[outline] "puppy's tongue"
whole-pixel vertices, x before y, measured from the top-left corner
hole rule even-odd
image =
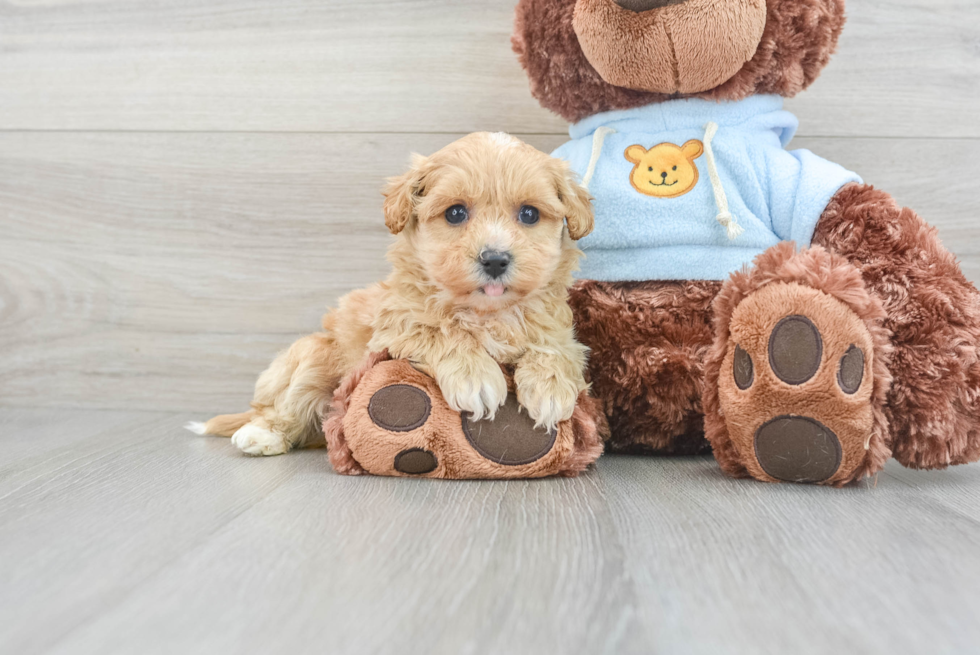
[[[492,297],[498,297],[503,295],[504,291],[504,286],[501,284],[489,284],[482,287],[486,295]]]

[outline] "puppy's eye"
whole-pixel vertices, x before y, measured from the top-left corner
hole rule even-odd
[[[468,219],[468,210],[462,205],[454,205],[446,210],[445,215],[447,222],[453,225],[458,225],[464,222]]]
[[[671,170],[675,171],[677,170],[677,166],[673,166],[673,169]]]
[[[532,206],[525,205],[520,208],[518,216],[520,222],[526,225],[535,225],[539,220],[539,210]]]
[[[653,171],[653,167],[648,167],[648,171],[652,172]]]

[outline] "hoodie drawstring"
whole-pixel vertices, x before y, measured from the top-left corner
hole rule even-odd
[[[726,230],[728,240],[734,240],[744,232],[744,228],[739,225],[734,215],[730,214],[727,196],[724,189],[717,169],[716,162],[712,146],[712,141],[718,132],[718,124],[709,121],[705,127],[704,146],[708,169],[718,211],[716,219]]]
[[[588,167],[581,181],[581,185],[587,190],[595,171],[598,161],[600,157],[605,138],[610,134],[616,133],[615,129],[603,126],[596,129],[593,135],[592,151]]]

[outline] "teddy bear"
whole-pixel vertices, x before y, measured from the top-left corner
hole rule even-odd
[[[726,474],[766,481],[842,486],[878,472],[891,456],[908,468],[937,469],[978,460],[980,451],[980,296],[931,226],[884,191],[865,184],[859,175],[808,151],[787,149],[799,122],[782,104],[812,84],[829,60],[845,22],[845,0],[519,0],[512,43],[538,103],[569,121],[571,139],[553,154],[569,161],[594,199],[597,227],[581,244],[587,256],[571,295],[578,338],[590,348],[589,379],[611,429],[606,451],[666,454],[712,453]]]

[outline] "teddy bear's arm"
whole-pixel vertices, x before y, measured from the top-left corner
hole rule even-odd
[[[810,244],[816,226],[828,204],[838,191],[848,184],[862,181],[859,175],[804,149],[790,151],[769,147],[765,151],[766,169],[760,177],[768,187],[768,197],[772,231],[782,240],[796,242],[801,248]]]
[[[852,184],[840,190],[828,205],[817,226],[813,242],[847,258],[860,272],[869,291],[881,299],[886,315],[884,325],[892,334],[893,355],[889,369],[893,379],[889,395],[888,412],[894,457],[904,465],[919,468],[939,468],[980,459],[980,292],[963,274],[954,255],[944,247],[935,228],[927,224],[915,211],[900,206],[889,193],[861,184]]]

